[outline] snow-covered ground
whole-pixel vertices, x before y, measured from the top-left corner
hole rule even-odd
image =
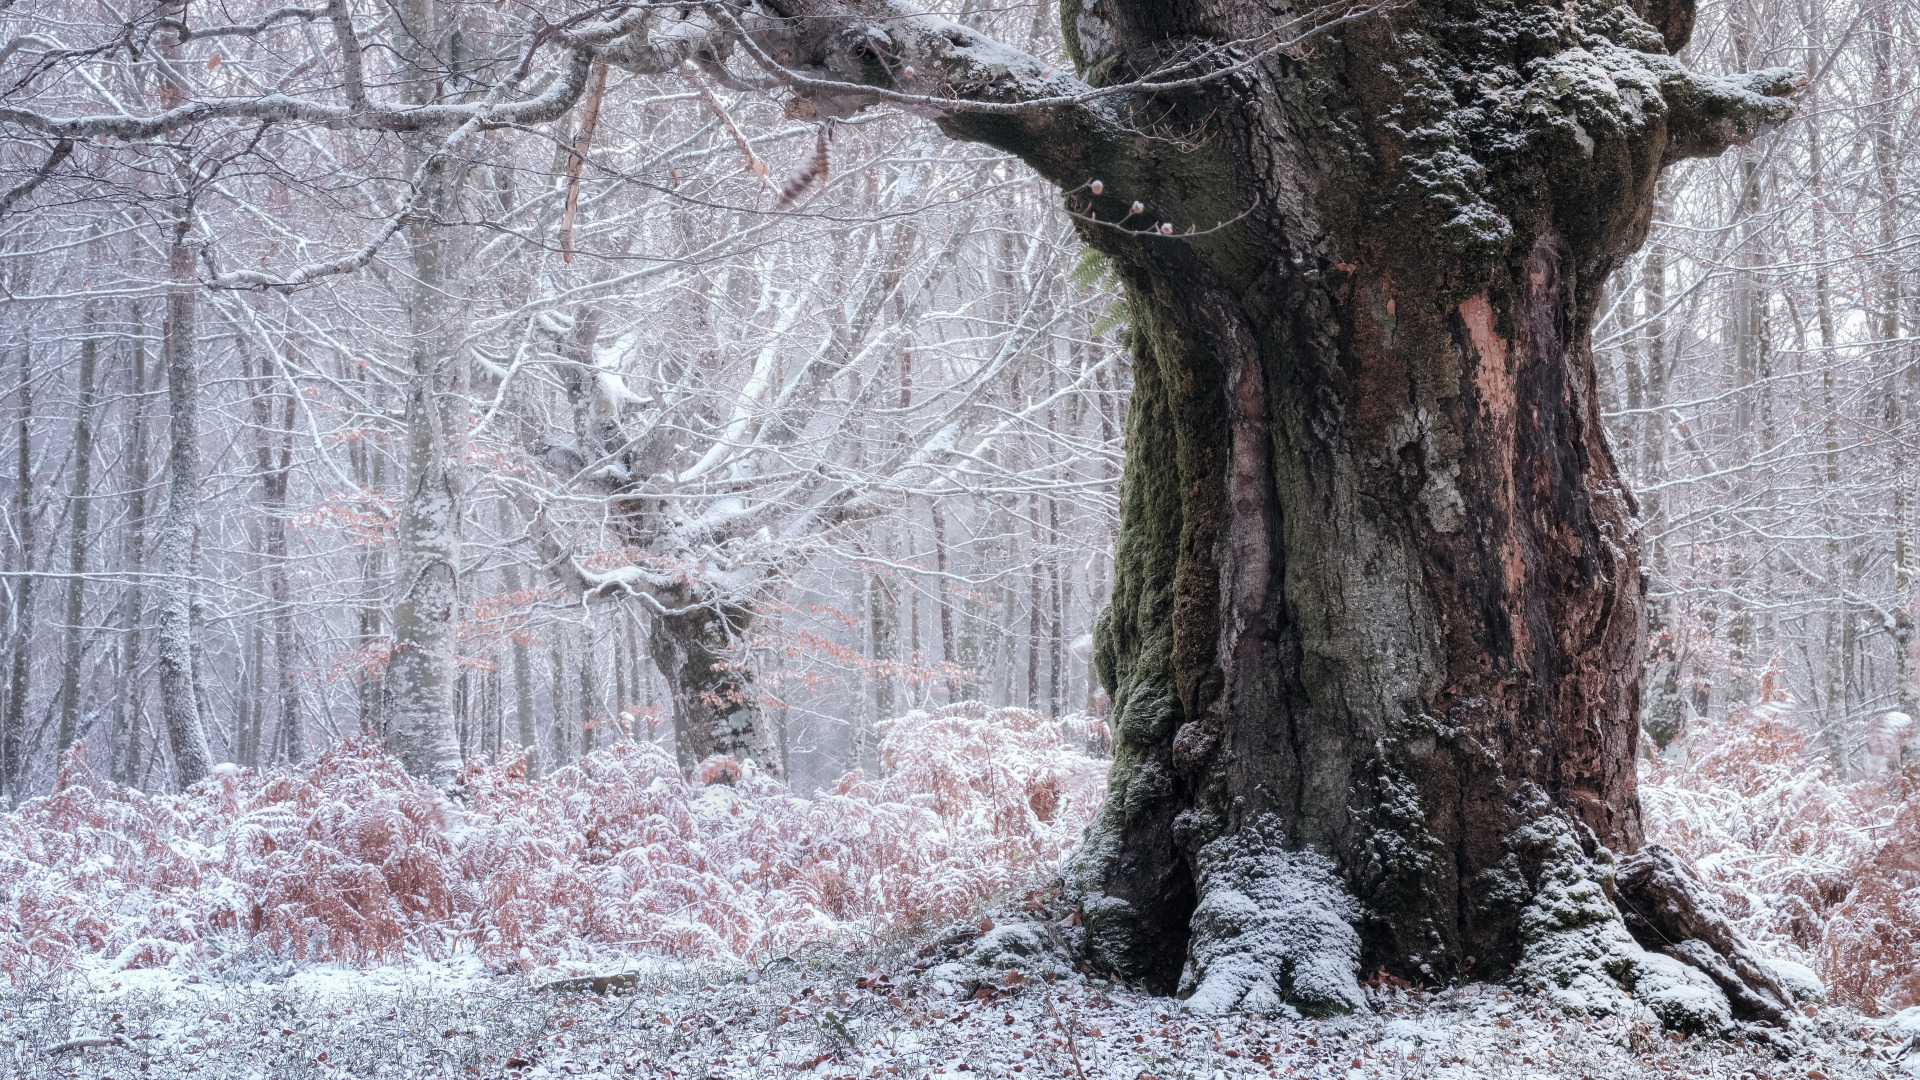
[[[1342,1020],[1315,1022],[1237,1013],[1216,1019],[1099,981],[1067,955],[1063,933],[1070,912],[1048,884],[1098,802],[1103,763],[1076,750],[1066,725],[1016,711],[958,708],[904,718],[889,729],[879,781],[852,773],[833,790],[805,798],[751,775],[684,781],[670,757],[623,742],[535,786],[508,767],[474,769],[452,796],[424,788],[369,746],[342,746],[298,773],[228,774],[183,796],[151,796],[85,781],[0,818],[0,1077],[482,1077],[587,1076],[1157,1080],[1274,1076],[1322,1080],[1694,1076],[1765,1080],[1920,1076],[1920,810],[1920,772],[1890,772],[1842,787],[1819,767],[1783,703],[1732,714],[1694,740],[1687,757],[1642,772],[1651,835],[1691,859],[1736,923],[1825,1005],[1784,1036],[1680,1040],[1644,1010],[1586,1020],[1496,987],[1369,991],[1366,1007]],[[618,972],[632,975],[608,997],[555,983]]]
[[[541,988],[567,972],[492,977],[476,962],[359,970],[317,965],[219,980],[157,970],[76,976],[61,983],[0,991],[0,1075],[25,1078],[196,1077],[273,1080],[313,1077],[738,1077],[1157,1080],[1263,1077],[1476,1079],[1486,1077],[1890,1078],[1920,1075],[1920,1052],[1910,1053],[1913,1013],[1875,1021],[1843,1009],[1822,1009],[1800,1029],[1774,1042],[1669,1037],[1642,1019],[1579,1020],[1494,986],[1472,985],[1435,994],[1375,993],[1368,1009],[1341,1019],[1300,1022],[1245,1014],[1203,1019],[1173,1000],[1137,994],[1082,976],[1024,978],[966,999],[905,952],[887,961],[849,951],[771,964],[762,975],[739,968],[657,964],[608,994]],[[47,1053],[62,1041],[116,1038],[113,1043]]]

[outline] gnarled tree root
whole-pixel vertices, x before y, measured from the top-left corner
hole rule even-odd
[[[1643,948],[1669,956],[1707,974],[1725,992],[1735,1019],[1789,1027],[1794,1014],[1790,994],[1766,967],[1757,951],[1730,922],[1710,905],[1705,887],[1673,851],[1661,845],[1649,844],[1622,863],[1615,874],[1616,896],[1627,929]]]

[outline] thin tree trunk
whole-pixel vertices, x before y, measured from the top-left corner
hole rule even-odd
[[[1641,407],[1647,410],[1641,429],[1638,451],[1643,479],[1664,477],[1667,431],[1670,421],[1665,408],[1671,376],[1671,365],[1664,312],[1667,304],[1667,259],[1665,250],[1657,246],[1649,252],[1643,273],[1647,325],[1643,345],[1645,364]],[[1654,595],[1648,600],[1649,650],[1642,727],[1662,750],[1685,729],[1690,705],[1682,691],[1681,680],[1684,655],[1678,609],[1671,595]],[[1664,592],[1668,588],[1666,548],[1661,536],[1666,526],[1664,491],[1649,491],[1641,501],[1642,534],[1653,537],[1645,546],[1645,557],[1654,589]]]
[[[549,732],[551,747],[551,766],[554,771],[564,768],[570,763],[572,746],[570,727],[564,720],[567,683],[564,645],[557,634],[551,650],[551,696],[549,712],[552,720]]]
[[[289,568],[287,501],[291,473],[294,400],[284,392],[275,392],[269,358],[262,358],[258,372],[253,371],[245,343],[241,342],[243,373],[248,382],[255,435],[255,472],[260,485],[264,531],[263,574],[269,601],[274,660],[273,684],[277,731],[273,742],[286,748],[287,761],[296,764],[303,762],[306,738],[301,727],[297,689],[294,683],[294,625]],[[255,713],[252,751],[257,755],[265,723],[264,690],[267,680],[262,650],[260,676],[263,704]]]
[[[1906,417],[1912,413],[1915,380],[1909,348],[1903,346],[1901,314],[1906,302],[1904,260],[1897,259],[1888,266],[1882,288],[1879,338],[1889,353],[1884,429],[1896,435],[1887,442],[1891,478],[1892,555],[1895,597],[1890,628],[1894,641],[1896,709],[1910,716],[1920,715],[1920,686],[1916,685],[1913,651],[1915,632],[1913,605],[1915,578],[1914,540],[1913,459],[1905,429]],[[1880,249],[1890,255],[1899,249],[1903,213],[1893,101],[1901,95],[1894,88],[1892,54],[1897,33],[1891,4],[1874,5],[1876,25],[1871,44],[1873,100],[1878,113],[1873,124],[1872,149],[1878,192]]]
[[[942,659],[950,667],[957,664],[956,643],[954,633],[951,594],[949,548],[946,533],[946,518],[938,501],[932,505],[931,514],[937,569],[939,573],[939,619]],[[951,703],[960,700],[958,680],[950,676],[946,681],[947,701]]]
[[[110,774],[114,782],[130,787],[141,774],[142,729],[144,702],[141,669],[144,611],[140,575],[146,564],[147,487],[149,482],[146,429],[148,387],[145,332],[141,310],[137,304],[131,308],[130,414],[125,455],[129,489],[124,563],[133,576],[123,590],[121,622],[123,638],[120,665],[120,689],[116,710]]]
[[[383,571],[383,560],[379,548],[367,544],[356,559],[360,585],[365,601],[358,611],[356,634],[357,650],[364,659],[362,669],[355,673],[359,729],[364,735],[380,732],[379,697],[384,687],[373,667],[372,657],[379,646],[385,615],[374,599]],[[384,485],[383,457],[364,441],[356,440],[349,449],[354,478],[361,492],[372,494]],[[373,385],[358,366],[351,366],[348,374],[363,394],[373,398]]]
[[[22,347],[19,356],[17,402],[17,467],[14,518],[20,576],[14,580],[12,632],[8,649],[10,673],[5,711],[0,717],[0,783],[9,807],[19,804],[27,771],[23,760],[25,716],[31,677],[29,646],[33,637],[33,617],[34,567],[36,540],[33,508],[32,429],[33,410],[31,344]]]
[[[95,305],[88,304],[85,315],[87,330],[79,346],[78,399],[73,432],[74,471],[70,498],[68,578],[66,582],[64,644],[61,687],[61,708],[56,748],[62,755],[72,746],[77,735],[82,701],[81,670],[85,652],[84,605],[91,497],[91,485],[98,340],[95,331],[98,315]]]
[[[1041,663],[1041,644],[1045,623],[1042,592],[1044,567],[1041,560],[1040,501],[1037,494],[1029,494],[1026,511],[1029,519],[1030,547],[1027,558],[1028,568],[1026,686],[1026,708],[1037,711],[1041,706],[1040,685]]]
[[[196,355],[193,268],[187,236],[191,220],[184,209],[173,228],[169,259],[174,281],[167,298],[167,318],[164,332],[169,406],[168,497],[161,535],[162,592],[159,613],[158,657],[162,712],[179,786],[187,788],[205,778],[212,763],[196,693],[193,632],[193,611],[198,548],[195,517],[200,498],[198,438],[199,374]]]
[[[282,748],[285,762],[297,765],[307,760],[307,739],[301,711],[302,705],[295,674],[298,662],[296,630],[290,576],[290,557],[287,514],[289,484],[292,471],[292,449],[295,401],[289,392],[278,395],[283,404],[276,463],[263,480],[266,490],[266,550],[269,597],[274,609],[272,618],[275,666],[275,695],[279,706],[276,742]]]
[[[873,762],[871,752],[876,724],[892,717],[896,711],[895,683],[889,667],[896,657],[898,618],[897,606],[891,590],[879,570],[866,575],[870,648],[870,657],[875,662],[872,675],[872,714],[870,722],[864,719],[855,726],[844,764],[848,770],[865,767]],[[879,555],[884,560],[891,560],[891,547],[884,533],[879,539]]]
[[[595,728],[598,719],[597,696],[592,670],[594,659],[593,637],[590,630],[583,633],[583,644],[578,667],[579,683],[579,719],[581,754],[583,758],[593,753],[596,746]]]
[[[189,617],[192,664],[192,697],[200,719],[201,730],[210,734],[221,730],[218,724],[218,715],[213,707],[212,692],[209,682],[213,669],[206,657],[205,640],[206,611],[203,593],[196,579],[190,594]],[[191,561],[196,570],[204,564],[202,548],[202,532],[196,522],[191,547]],[[235,739],[229,737],[226,755],[231,756]]]
[[[537,779],[541,773],[537,742],[533,678],[526,632],[523,628],[511,635],[511,657],[517,739],[520,747],[526,752],[525,765],[528,779]],[[503,582],[510,595],[519,598],[524,588],[518,565],[509,560],[502,567]],[[506,505],[502,503],[497,510],[501,532],[506,532],[509,522]]]

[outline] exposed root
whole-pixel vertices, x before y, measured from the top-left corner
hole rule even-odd
[[[1670,956],[1707,974],[1726,995],[1735,1018],[1783,1027],[1792,1024],[1792,997],[1750,943],[1710,903],[1704,886],[1670,849],[1657,845],[1648,845],[1620,866],[1615,877],[1618,902],[1629,932],[1645,949]]]

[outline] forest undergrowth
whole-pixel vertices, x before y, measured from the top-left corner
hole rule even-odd
[[[494,972],[509,973],[625,955],[758,963],[809,944],[898,934],[912,925],[948,921],[1051,870],[1103,798],[1105,763],[1084,754],[1085,723],[964,705],[910,714],[888,723],[878,749],[884,777],[849,772],[831,789],[804,798],[728,758],[709,759],[688,783],[667,750],[625,739],[539,782],[529,782],[519,759],[470,767],[446,794],[410,776],[372,740],[348,740],[303,768],[254,772],[230,767],[183,795],[147,795],[71,770],[55,795],[30,801],[0,822],[0,966],[15,986],[78,968],[222,967],[266,958],[363,966],[473,954]]]
[[[1323,1076],[1884,1076],[1920,1067],[1920,769],[1901,767],[1898,741],[1843,784],[1786,699],[1771,698],[1693,731],[1680,752],[1642,765],[1649,835],[1690,859],[1728,914],[1770,954],[1818,973],[1805,1027],[1777,1045],[1668,1037],[1651,1017],[1568,1018],[1496,987],[1417,988],[1375,977],[1371,1012],[1327,1023],[1244,1016],[1209,1022],[1100,978],[1069,957],[1048,883],[1102,799],[1106,764],[1084,749],[1098,722],[971,705],[908,714],[885,728],[879,778],[856,772],[808,798],[723,758],[686,780],[659,746],[625,740],[535,783],[516,760],[473,767],[445,794],[411,779],[371,741],[347,741],[300,770],[227,769],[184,795],[145,795],[70,769],[60,790],[0,819],[0,1065],[16,1076],[757,1075],[1086,1077]],[[970,949],[974,968],[942,962]]]

